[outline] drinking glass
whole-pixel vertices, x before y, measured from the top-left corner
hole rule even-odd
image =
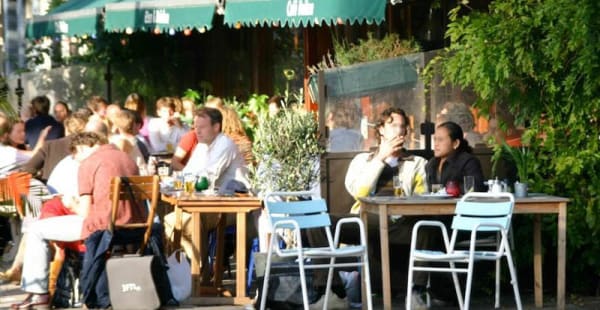
[[[442,187],[442,186],[443,185],[435,183],[437,184],[431,184],[431,193],[436,193],[440,191]]]
[[[207,173],[208,183],[208,192],[211,194],[213,194],[215,190],[215,182],[217,178],[217,177],[216,173],[212,171],[208,171]]]
[[[393,176],[393,180],[394,194],[396,196],[403,196],[403,191],[402,186],[403,184],[401,178],[398,176]]]
[[[178,191],[183,190],[183,176],[181,171],[174,171],[172,176],[173,180],[173,186],[174,190]]]
[[[186,174],[184,177],[184,191],[189,194],[191,194],[194,192],[195,188],[196,177],[192,174]]]
[[[464,176],[463,184],[464,188],[464,194],[475,191],[474,190],[474,185],[475,183],[474,176]]]

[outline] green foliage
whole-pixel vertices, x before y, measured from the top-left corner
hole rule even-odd
[[[535,171],[536,161],[534,152],[528,146],[514,147],[509,146],[505,142],[501,144],[497,144],[493,146],[493,152],[492,160],[493,164],[492,168],[493,174],[496,174],[496,169],[497,165],[501,159],[505,159],[514,164],[517,170],[517,176],[520,183],[528,183],[531,173]]]
[[[413,53],[419,52],[420,48],[415,40],[401,40],[396,32],[388,34],[381,40],[373,37],[373,33],[367,33],[367,39],[359,39],[357,44],[349,43],[342,41],[334,40],[334,45],[336,64],[340,66],[344,66],[362,62],[366,62],[391,58]]]
[[[51,0],[48,5],[48,11],[49,11],[67,2],[67,0]]]
[[[8,93],[9,89],[7,88],[5,79],[1,77],[0,78],[0,86],[2,86],[0,89],[0,111],[7,115],[8,117],[13,118],[18,118],[18,113],[8,100]]]
[[[600,260],[596,259],[600,251],[600,145],[600,82],[600,2],[593,0],[550,0],[540,1],[518,0],[497,0],[490,3],[488,13],[466,12],[465,6],[459,6],[449,12],[450,23],[445,36],[452,42],[446,51],[432,63],[428,70],[439,70],[446,82],[473,89],[479,97],[477,105],[485,109],[498,102],[506,104],[514,115],[517,125],[528,125],[529,149],[535,153],[535,165],[530,166],[530,190],[572,198],[568,210],[567,254],[569,287],[575,290],[593,290],[600,272]],[[549,236],[554,236],[557,228],[555,224],[543,225]],[[546,247],[554,250],[556,240],[544,239]]]
[[[254,143],[253,152],[260,165],[252,171],[252,178],[253,188],[259,192],[276,191],[291,191],[310,190],[319,180],[319,158],[326,148],[319,142],[318,123],[315,113],[299,109],[295,109],[286,107],[281,110],[279,114],[274,117],[269,117],[266,113],[259,115],[259,121]]]
[[[203,99],[198,91],[189,88],[184,91],[183,97],[186,98],[193,100],[196,105],[198,105]]]

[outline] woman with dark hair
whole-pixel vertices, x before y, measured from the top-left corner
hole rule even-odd
[[[448,121],[437,126],[434,136],[434,157],[426,164],[426,171],[428,184],[442,184],[443,187],[449,181],[453,181],[457,183],[462,193],[464,176],[473,176],[475,183],[475,191],[484,191],[484,178],[480,162],[472,153],[472,149],[464,138],[464,134],[460,126],[454,122]]]

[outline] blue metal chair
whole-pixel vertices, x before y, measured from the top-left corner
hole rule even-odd
[[[468,310],[470,300],[474,262],[482,260],[496,260],[496,284],[495,307],[500,308],[499,283],[499,264],[502,257],[506,256],[510,272],[517,308],[522,309],[515,269],[507,236],[509,231],[514,203],[514,196],[509,193],[472,193],[467,194],[457,203],[451,227],[452,235],[450,240],[444,223],[436,221],[420,221],[413,227],[410,254],[406,304],[406,309],[411,309],[411,295],[413,287],[413,275],[415,271],[436,272],[451,272],[460,308]],[[419,229],[427,226],[440,228],[445,246],[445,251],[438,251],[416,248],[416,242]],[[484,251],[476,249],[477,232],[498,232],[501,236],[498,246],[493,250]],[[468,250],[455,249],[458,231],[470,231],[470,242]],[[467,274],[466,290],[464,301],[457,275],[458,272]],[[450,267],[422,265],[416,266],[415,262],[447,262]]]
[[[264,310],[266,306],[266,299],[268,288],[272,255],[275,254],[280,257],[296,257],[300,274],[304,309],[309,310],[308,295],[307,291],[305,269],[327,268],[329,270],[323,308],[326,309],[333,277],[334,267],[357,267],[362,266],[361,271],[365,273],[365,283],[368,309],[372,309],[371,289],[366,236],[363,224],[358,218],[346,218],[339,221],[336,226],[334,239],[331,233],[331,222],[324,199],[306,200],[295,200],[299,197],[310,197],[312,192],[274,192],[266,195],[264,200],[265,206],[272,228],[272,232],[267,254],[267,260],[261,297],[260,309]],[[306,247],[302,244],[301,230],[319,228],[325,229],[329,245],[325,247],[314,248]],[[360,227],[361,245],[339,246],[339,238],[342,225],[353,222]],[[279,249],[278,244],[279,234],[275,232],[279,229],[291,229],[294,235],[296,244],[293,248]],[[336,263],[336,259],[341,257],[354,257],[359,260],[355,262]],[[329,263],[318,263],[304,264],[308,259],[321,259],[329,257]]]

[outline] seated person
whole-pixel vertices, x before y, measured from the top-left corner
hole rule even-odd
[[[197,110],[194,118],[195,130],[199,143],[194,150],[183,172],[198,175],[210,173],[214,175],[215,188],[221,186],[232,180],[237,180],[248,186],[247,175],[247,169],[244,163],[244,159],[233,141],[221,132],[223,117],[219,110],[212,108],[202,108]],[[208,266],[206,253],[197,253],[191,243],[192,232],[190,223],[191,217],[188,213],[184,213],[181,244],[189,258],[195,257],[197,262],[202,258],[202,267]],[[202,239],[207,245],[207,231],[217,226],[216,214],[202,215],[203,226]],[[168,238],[172,240],[175,221],[175,211],[164,216],[165,232]],[[208,282],[208,268],[203,268],[203,280]]]
[[[443,122],[436,127],[434,138],[434,157],[426,164],[427,179],[430,184],[440,184],[444,186],[450,181],[457,182],[462,194],[464,190],[463,183],[464,176],[473,176],[475,181],[474,190],[479,192],[484,191],[483,175],[481,165],[478,159],[471,154],[472,149],[466,139],[460,126],[453,122]],[[426,306],[422,295],[425,290],[426,282],[429,275],[427,272],[416,272],[415,278],[412,296],[411,296],[413,303],[417,308]],[[428,244],[419,244],[419,238],[417,248],[431,248],[442,249],[441,240],[434,239]],[[447,216],[438,216],[437,219],[445,223],[448,228],[453,216]],[[441,284],[432,281],[434,288]],[[436,229],[432,234],[439,235],[439,230]],[[419,232],[419,236],[425,232],[429,230],[423,230]],[[432,293],[441,292],[441,290],[437,290]]]
[[[137,131],[137,126],[135,122],[135,112],[127,109],[119,110],[113,119],[114,134],[109,137],[109,142],[129,155],[132,160],[137,164],[139,168],[145,167],[146,161],[143,154],[138,146]]]
[[[346,188],[351,195],[356,198],[372,195],[389,195],[393,193],[393,176],[399,176],[402,182],[403,192],[409,195],[423,193],[427,191],[425,167],[427,161],[421,157],[408,154],[404,146],[405,141],[408,131],[408,117],[402,109],[392,107],[383,111],[376,127],[376,132],[379,144],[375,152],[363,153],[356,155],[350,164],[347,172],[345,182]],[[359,209],[358,201],[351,209],[351,213],[358,213]]]
[[[49,115],[50,105],[49,99],[45,96],[39,96],[32,99],[31,102],[33,117],[25,122],[26,142],[31,148],[35,147],[38,142],[40,135],[45,128],[49,126],[51,127],[46,136],[47,141],[64,137],[65,133],[63,124],[56,121],[53,117]]]
[[[359,128],[360,124],[361,113],[359,107],[350,99],[346,99],[334,104],[331,109],[327,114],[326,125],[329,130],[329,137],[327,147],[327,152],[347,152],[362,151],[364,148],[364,140]]]
[[[464,137],[462,129],[458,124],[448,121],[438,125],[435,131],[434,138],[434,157],[428,162],[426,168],[428,184],[441,184],[443,187],[449,181],[454,181],[458,183],[462,194],[464,176],[473,176],[475,184],[475,191],[480,192],[485,190],[484,179],[480,161],[472,154],[472,149],[467,141]]]
[[[376,131],[378,142],[378,148],[373,152],[357,154],[350,164],[347,172],[345,182],[346,188],[351,195],[356,198],[374,195],[393,195],[393,177],[398,176],[402,182],[402,190],[406,195],[421,194],[427,192],[427,180],[425,170],[427,161],[421,157],[408,154],[404,146],[408,132],[409,121],[407,115],[402,109],[391,107],[385,109],[381,114],[376,124]],[[410,244],[412,229],[415,223],[426,218],[415,216],[406,216],[394,219],[389,223],[389,244],[401,244],[406,245]],[[370,234],[371,238],[379,236],[379,222],[377,216],[370,214],[368,218]],[[420,240],[416,241],[426,247],[432,242],[429,234],[419,234]],[[368,241],[373,245],[374,253],[379,253],[379,243],[372,239]],[[373,268],[370,270],[379,270],[378,260],[373,257],[370,261]],[[351,213],[358,213],[360,208],[359,201],[351,209]],[[422,279],[415,276],[415,283],[426,283],[427,278]],[[372,274],[377,274],[377,271],[372,271]]]
[[[149,132],[149,139],[150,145],[154,152],[165,152],[172,153],[183,135],[185,134],[187,130],[181,123],[178,117],[175,116],[175,100],[171,97],[162,97],[157,100],[156,107],[157,118],[152,118],[149,122],[148,128]]]
[[[94,232],[107,229],[111,212],[111,205],[109,196],[111,179],[116,176],[138,175],[138,168],[128,155],[109,144],[105,137],[91,132],[87,132],[74,135],[71,146],[75,159],[81,162],[78,172],[79,199],[77,203],[69,205],[76,214],[52,217],[34,222],[29,228],[23,266],[21,288],[29,295],[20,303],[11,305],[11,309],[25,309],[49,306],[48,283],[48,273],[50,253],[47,241],[76,241],[85,239]],[[135,208],[127,204],[118,215],[117,223],[124,224],[145,219],[147,210],[141,207]]]

